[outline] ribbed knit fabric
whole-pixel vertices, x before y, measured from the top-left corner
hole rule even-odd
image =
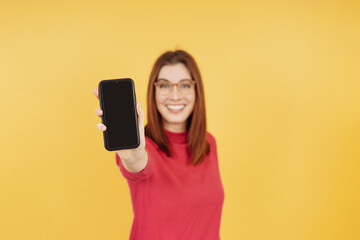
[[[134,216],[132,228],[130,236],[130,240],[216,240],[220,239],[219,234],[220,222],[224,197],[224,193],[219,172],[216,144],[214,137],[209,133],[207,133],[207,139],[210,144],[211,153],[205,157],[203,162],[195,166],[191,165],[189,153],[186,140],[187,132],[180,133],[176,133],[165,130],[166,133],[173,146],[175,154],[168,158],[150,138],[146,137],[146,150],[148,154],[148,162],[145,168],[141,172],[135,173],[128,172],[124,167],[118,154],[116,154],[116,162],[120,169],[122,174],[127,180],[130,190],[133,208]]]

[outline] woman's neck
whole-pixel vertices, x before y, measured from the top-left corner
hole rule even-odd
[[[171,132],[178,133],[182,133],[186,131],[186,123],[172,124],[168,124],[164,123],[164,128],[167,130]]]

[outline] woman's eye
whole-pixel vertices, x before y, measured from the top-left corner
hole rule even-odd
[[[191,84],[184,83],[186,84],[181,84],[181,86],[180,87],[184,89],[192,87],[189,85]]]
[[[160,84],[160,88],[166,89],[164,88],[169,88],[169,84]]]

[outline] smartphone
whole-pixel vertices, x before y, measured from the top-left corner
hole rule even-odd
[[[99,94],[100,106],[103,112],[102,119],[102,123],[108,128],[103,133],[105,150],[111,151],[136,148],[140,145],[138,123],[134,82],[131,78],[122,78],[120,79],[112,79],[100,81],[98,86],[99,90]]]

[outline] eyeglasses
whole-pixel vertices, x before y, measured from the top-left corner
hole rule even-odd
[[[157,92],[161,95],[167,95],[171,94],[173,87],[173,86],[177,86],[177,91],[181,94],[183,95],[190,94],[194,88],[195,82],[194,80],[190,79],[186,79],[182,80],[176,84],[172,84],[170,81],[163,79],[159,79],[153,84],[156,86]]]

